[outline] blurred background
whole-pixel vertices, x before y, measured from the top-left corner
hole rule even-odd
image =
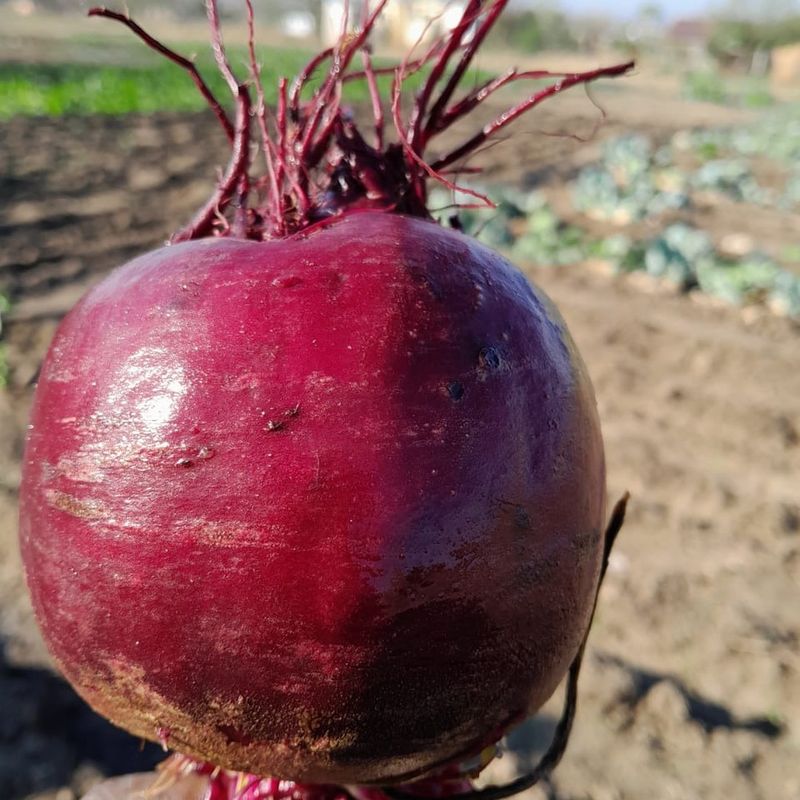
[[[796,800],[800,795],[800,180],[800,6],[788,0],[729,3],[568,0],[511,7],[468,80],[511,66],[576,71],[636,56],[635,75],[558,96],[518,123],[510,135],[468,165],[485,168],[468,182],[497,201],[497,209],[462,212],[466,228],[513,259],[556,300],[581,348],[594,380],[606,438],[611,498],[632,491],[630,513],[605,584],[582,681],[580,710],[570,751],[550,784],[529,793],[530,798]],[[225,141],[187,76],[109,21],[85,19],[85,5],[71,0],[14,0],[0,3],[0,755],[0,799],[75,800],[103,775],[146,769],[162,756],[96,718],[53,672],[30,612],[16,545],[16,495],[28,409],[40,362],[59,320],[86,289],[128,258],[161,244],[208,196],[226,156]],[[339,0],[256,0],[259,49],[269,101],[279,75],[292,75],[316,48],[338,35]],[[214,87],[225,94],[212,66],[200,0],[128,1],[131,12],[158,36],[196,59]],[[401,56],[432,16],[446,24],[459,9],[433,0],[392,0],[374,50],[383,63]],[[558,713],[557,701],[511,737],[491,776],[510,777],[545,745]],[[223,3],[233,65],[246,75],[242,2]],[[441,147],[452,146],[523,94],[520,86],[447,135]],[[453,193],[435,188],[430,204],[449,216]],[[363,115],[365,96],[354,89],[347,99]]]

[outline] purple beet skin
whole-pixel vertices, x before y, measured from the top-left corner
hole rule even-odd
[[[592,387],[563,322],[548,300],[503,258],[464,236],[425,220],[372,211],[353,211],[295,237],[267,242],[212,238],[164,248],[131,261],[90,292],[63,321],[44,364],[35,400],[22,484],[21,542],[29,586],[46,640],[63,672],[93,707],[130,732],[223,767],[311,782],[364,783],[405,780],[478,751],[550,697],[578,648],[590,619],[600,566],[605,498],[603,450]]]

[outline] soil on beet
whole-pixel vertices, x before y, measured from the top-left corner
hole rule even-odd
[[[579,714],[570,750],[549,787],[530,791],[529,798],[706,798],[787,800],[800,796],[800,616],[800,495],[800,329],[786,320],[693,300],[638,277],[616,277],[582,266],[529,272],[561,307],[594,377],[606,440],[611,498],[631,490],[630,513],[606,579],[582,681]],[[95,717],[51,671],[32,618],[20,570],[16,541],[16,493],[27,411],[41,358],[59,319],[88,287],[124,260],[159,244],[206,199],[213,179],[210,166],[225,159],[225,144],[209,115],[9,121],[0,128],[0,288],[13,302],[3,324],[9,386],[0,392],[0,632],[5,653],[0,665],[0,797],[7,799],[68,800],[83,793],[101,775],[144,769],[160,758],[157,748],[144,748]],[[488,153],[488,178],[543,187],[556,203],[566,180],[599,146],[570,139],[522,134]],[[677,126],[732,123],[734,112],[618,91],[604,101],[611,120],[599,138],[637,129],[665,139]],[[530,762],[553,731],[556,704],[512,736],[509,753],[492,767],[491,778],[506,777]],[[702,226],[713,231],[789,236],[772,218],[717,206],[703,211]],[[528,122],[527,130],[588,132],[586,99],[564,97]]]

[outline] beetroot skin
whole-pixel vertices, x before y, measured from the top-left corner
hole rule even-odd
[[[428,221],[374,211],[351,211],[296,236],[265,242],[210,238],[164,248],[133,260],[91,291],[62,323],[43,367],[35,401],[21,492],[22,550],[35,608],[47,642],[63,672],[95,709],[131,732],[225,767],[313,782],[364,783],[406,779],[479,750],[549,698],[573,658],[589,624],[600,568],[605,500],[603,450],[591,382],[561,319],[548,300],[502,257],[461,234]]]
[[[534,784],[558,764],[570,735],[584,643],[612,543],[623,521],[625,498],[616,507],[604,537],[605,481],[602,443],[591,383],[561,319],[547,299],[501,256],[429,218],[427,183],[432,179],[452,190],[466,160],[522,115],[563,90],[630,71],[632,62],[569,74],[515,70],[458,88],[508,0],[468,0],[454,29],[392,67],[373,67],[369,38],[386,0],[366,4],[356,31],[312,58],[291,83],[279,79],[275,108],[267,108],[255,45],[254,4],[247,0],[249,81],[238,80],[225,53],[216,0],[205,0],[215,60],[235,103],[232,117],[189,60],[158,42],[125,13],[95,7],[88,14],[116,21],[190,74],[230,141],[230,158],[212,196],[166,247],[130,262],[89,293],[63,321],[43,367],[34,406],[21,490],[21,542],[31,593],[46,641],[67,678],[96,709],[124,728],[176,750],[162,774],[167,781],[192,771],[207,776],[213,798],[444,797],[472,800],[470,759],[547,699],[567,672],[564,709],[551,746],[528,775],[479,796],[499,800]],[[431,142],[504,86],[531,79],[535,90],[450,150],[431,154]],[[340,100],[349,81],[366,83],[373,127],[366,134]],[[404,106],[406,79],[425,68],[420,87]],[[392,73],[391,96],[380,97],[378,73]],[[479,203],[489,199],[463,186]]]

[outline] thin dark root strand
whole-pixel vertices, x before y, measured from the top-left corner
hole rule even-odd
[[[584,144],[592,141],[595,137],[607,118],[607,114],[605,110],[596,99],[592,93],[590,84],[584,84],[584,90],[588,100],[596,108],[599,113],[592,126],[588,134],[580,134],[569,131],[558,130],[550,131],[539,129],[527,133],[550,138],[570,139],[579,143]],[[483,152],[481,150],[475,152]]]
[[[548,777],[561,760],[566,750],[577,710],[577,690],[580,671],[592,622],[597,605],[600,589],[608,567],[611,550],[624,522],[627,504],[630,495],[627,491],[615,505],[604,536],[604,548],[599,581],[593,604],[589,625],[576,655],[569,669],[562,713],[556,728],[550,745],[534,769],[529,773],[501,786],[490,786],[480,790],[476,790],[450,795],[453,800],[502,800],[525,791]],[[390,787],[383,787],[382,792],[392,800],[418,800],[420,796]]]

